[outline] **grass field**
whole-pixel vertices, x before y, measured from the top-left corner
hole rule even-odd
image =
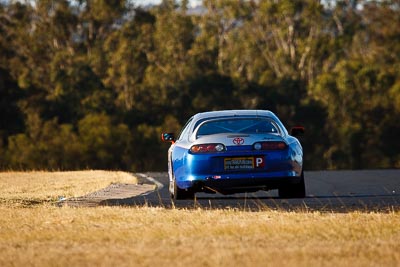
[[[81,196],[105,187],[113,183],[137,183],[137,178],[126,172],[98,171],[86,171],[64,172],[47,172],[39,171],[37,172],[6,172],[0,173],[0,203],[28,205],[37,204],[48,202],[54,202],[61,198],[68,198]]]
[[[96,183],[85,186],[73,186],[74,181],[78,184],[85,180],[96,180],[95,172],[79,173],[79,179],[74,180],[74,173],[65,174],[59,173],[58,180],[52,189],[51,182],[44,178],[47,173],[0,173],[0,194],[2,198],[0,205],[0,266],[213,266],[400,266],[400,212],[366,213],[357,212],[341,213],[299,212],[276,211],[265,209],[255,212],[241,210],[203,209],[173,209],[142,207],[105,207],[87,208],[55,207],[49,200],[61,195],[75,196],[83,192],[98,190],[100,185]],[[46,180],[47,188],[29,190],[27,185],[21,192],[21,184],[29,183],[39,185],[42,180]],[[110,178],[106,183],[116,182],[119,176],[109,172]],[[33,203],[22,201],[25,197],[37,200]],[[60,188],[65,178],[65,192]]]

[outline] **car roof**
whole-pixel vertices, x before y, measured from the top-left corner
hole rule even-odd
[[[233,116],[231,117],[238,116],[254,116],[269,117],[276,118],[276,115],[270,111],[266,110],[222,110],[220,111],[216,111],[204,112],[196,114],[193,118],[195,121],[208,118],[221,117],[228,117]]]
[[[191,131],[194,131],[196,127],[197,127],[199,122],[208,120],[209,119],[217,118],[241,116],[258,117],[268,117],[274,120],[279,126],[283,132],[284,135],[287,135],[288,133],[285,127],[281,121],[279,119],[273,112],[266,110],[248,110],[242,109],[244,110],[228,110],[214,111],[198,113],[191,118],[193,118]]]

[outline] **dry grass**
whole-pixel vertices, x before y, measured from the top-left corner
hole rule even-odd
[[[398,266],[400,262],[400,214],[356,213],[343,214],[297,213],[269,211],[259,212],[250,212],[227,210],[168,210],[160,208],[127,208],[111,207],[89,208],[63,208],[36,206],[30,209],[24,208],[16,209],[0,207],[1,216],[0,221],[0,266],[7,266],[180,266],[368,266]]]
[[[141,207],[58,208],[47,203],[27,207],[0,204],[0,266],[194,266],[400,266],[400,213],[362,213],[358,212],[344,213],[294,212],[263,210],[252,212],[237,210],[172,209]]]
[[[5,202],[14,204],[18,203],[23,204],[49,202],[55,201],[62,197],[74,197],[81,196],[99,189],[106,187],[112,183],[136,183],[137,179],[129,173],[114,171],[85,171],[63,172],[45,172],[40,171],[36,172],[0,172],[0,204]]]

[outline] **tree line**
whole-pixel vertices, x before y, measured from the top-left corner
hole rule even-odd
[[[196,12],[188,8],[188,1],[163,0],[159,5],[144,8],[133,1],[115,0],[111,1],[95,0],[37,0],[0,2],[0,169],[35,169],[68,170],[91,168],[102,169],[120,169],[133,171],[154,170],[165,170],[167,165],[166,152],[169,146],[160,142],[160,132],[165,131],[177,133],[190,116],[201,111],[229,109],[267,109],[276,113],[288,127],[299,124],[306,126],[306,134],[302,139],[305,152],[306,169],[319,169],[400,168],[400,122],[400,1],[339,0],[335,1],[303,0],[256,1],[204,0],[201,10]]]

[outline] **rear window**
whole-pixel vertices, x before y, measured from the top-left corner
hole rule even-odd
[[[253,118],[240,119],[234,118],[236,119],[228,119],[216,120],[208,121],[200,125],[200,126],[197,132],[197,137],[214,134],[225,133],[245,133],[249,134],[266,133],[279,133],[277,126],[271,120],[267,119]]]

